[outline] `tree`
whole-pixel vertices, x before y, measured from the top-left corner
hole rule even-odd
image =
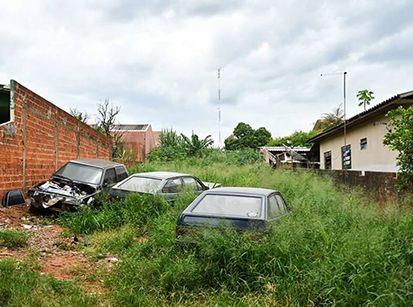
[[[150,152],[149,159],[153,161],[166,161],[181,160],[186,158],[195,156],[200,155],[208,148],[214,143],[210,135],[209,135],[203,139],[201,139],[193,132],[190,138],[181,133],[180,136],[177,132],[172,129],[167,129],[161,131],[160,138],[160,146],[156,147]]]
[[[120,111],[120,107],[114,106],[110,103],[109,99],[105,99],[104,103],[98,104],[98,113],[97,117],[96,130],[111,138],[112,140],[112,158],[116,158],[122,154],[122,133],[116,129],[116,119]]]
[[[178,147],[182,145],[182,137],[179,135],[178,135],[176,131],[172,129],[165,129],[161,131],[160,136],[160,146],[165,147]]]
[[[357,97],[360,102],[359,102],[358,106],[364,106],[364,111],[366,110],[366,106],[369,105],[370,105],[370,101],[374,99],[373,92],[366,89],[362,90],[359,90],[357,94]]]
[[[296,147],[294,146],[306,146],[311,147],[311,144],[307,143],[307,140],[312,137],[317,133],[313,130],[309,132],[304,132],[300,130],[301,131],[296,131],[290,135],[273,139],[268,143],[268,146],[282,146],[284,145]]]
[[[398,151],[397,163],[400,168],[400,172],[397,177],[398,184],[398,188],[400,191],[405,190],[413,190],[413,106],[406,109],[401,106],[396,109],[390,111],[387,115],[390,120],[388,126],[389,130],[387,134],[385,135],[383,143],[388,146],[391,150]]]
[[[70,109],[69,113],[74,117],[81,121],[81,122],[86,123],[89,118],[89,116],[86,112],[82,112],[75,108],[70,108]]]
[[[202,151],[207,148],[211,146],[214,142],[211,137],[211,135],[206,136],[203,140],[199,139],[198,135],[192,133],[191,138],[189,138],[183,134],[181,134],[183,142],[183,147],[185,150],[188,156],[193,156],[197,155]]]
[[[240,122],[234,129],[233,133],[236,138],[239,139],[250,136],[250,135],[254,133],[254,129],[248,124],[241,122]]]
[[[261,127],[255,130],[248,124],[241,122],[234,128],[233,134],[224,141],[225,145],[225,149],[230,150],[236,150],[246,148],[251,148],[255,149],[259,147],[267,144],[271,139],[271,134],[265,127]]]
[[[315,123],[313,130],[319,133],[343,123],[344,119],[344,112],[340,104],[337,108],[333,109],[333,111],[329,113],[324,113],[320,119]]]

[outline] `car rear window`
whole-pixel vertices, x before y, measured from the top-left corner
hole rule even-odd
[[[261,215],[262,201],[262,197],[247,196],[229,195],[207,194],[192,210],[193,213],[212,215],[221,216],[230,216],[248,218],[259,218]]]
[[[138,192],[147,193],[153,193],[157,192],[160,188],[160,187],[162,180],[153,178],[143,177],[131,176],[133,177],[130,177],[125,181],[121,183],[116,187],[123,190]]]

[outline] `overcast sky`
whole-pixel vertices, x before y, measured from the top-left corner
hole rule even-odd
[[[0,84],[6,84],[13,78],[63,109],[76,108],[91,114],[96,114],[97,104],[108,97],[113,104],[121,107],[120,123],[149,123],[157,130],[171,127],[189,135],[192,130],[203,137],[210,133],[218,143],[217,67],[222,67],[221,81],[222,93],[222,137],[227,137],[238,122],[243,121],[256,128],[265,126],[274,137],[289,134],[296,130],[310,130],[322,113],[330,112],[343,101],[343,75],[320,77],[320,73],[347,72],[348,117],[363,110],[357,106],[356,91],[366,88],[376,93],[373,105],[398,93],[413,90],[413,1],[376,0],[364,1],[277,1],[193,0],[189,1],[75,0],[0,1]]]

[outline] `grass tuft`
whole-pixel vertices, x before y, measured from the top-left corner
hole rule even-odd
[[[2,229],[4,230],[0,230],[0,247],[15,248],[23,247],[27,245],[27,242],[29,238],[28,234],[23,231],[8,229]]]

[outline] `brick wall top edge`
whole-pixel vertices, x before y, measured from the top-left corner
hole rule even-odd
[[[67,112],[51,102],[26,87],[15,80],[11,80],[11,85],[13,82],[12,86],[15,92],[15,93],[24,92],[28,92],[30,96],[31,95],[37,98],[42,100],[43,103],[48,104],[50,108],[56,109],[59,113],[63,113],[70,121],[74,120],[79,123],[79,126],[82,131],[86,132],[96,138],[100,140],[103,144],[107,144],[109,146],[111,143],[110,139],[87,124],[80,121],[75,118]]]

